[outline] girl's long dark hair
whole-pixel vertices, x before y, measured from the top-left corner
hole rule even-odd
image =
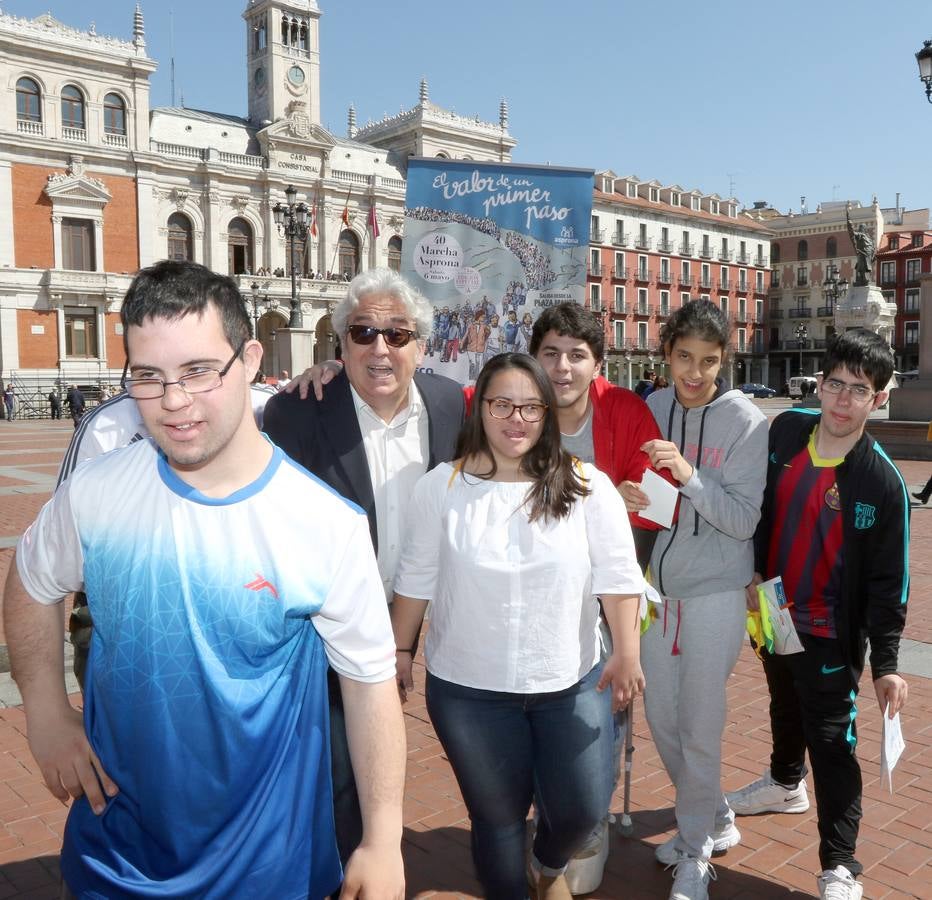
[[[496,374],[509,370],[518,370],[528,375],[534,383],[547,409],[543,418],[540,438],[521,460],[520,469],[533,481],[524,501],[529,505],[529,519],[531,523],[541,517],[559,519],[568,515],[573,503],[590,492],[572,458],[562,447],[560,433],[556,415],[556,399],[550,380],[538,362],[527,354],[510,352],[491,357],[478,376],[471,408],[458,439],[456,457],[465,459],[485,456],[492,462],[488,472],[470,474],[486,479],[492,479],[497,471],[497,465],[488,442],[483,425],[482,412],[489,384]]]

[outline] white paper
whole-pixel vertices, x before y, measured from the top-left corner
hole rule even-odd
[[[662,605],[664,601],[661,596],[651,584],[647,583],[645,586],[645,590],[641,595],[639,599],[639,619],[644,620],[648,614],[648,603],[651,602],[657,605]]]
[[[789,603],[780,575],[760,584],[758,588],[758,595],[761,606],[766,603],[769,617],[773,631],[774,652],[778,655],[787,655],[804,652],[803,648],[796,632],[789,608]]]
[[[640,511],[639,515],[668,529],[672,524],[679,492],[676,487],[650,469],[646,469],[643,475],[640,488],[649,498],[649,504],[645,509]]]
[[[893,718],[889,718],[889,702],[884,712],[883,723],[883,734],[881,748],[881,787],[887,781],[889,785],[889,790],[892,795],[892,773],[906,746],[902,734],[900,718],[900,713],[896,714]]]

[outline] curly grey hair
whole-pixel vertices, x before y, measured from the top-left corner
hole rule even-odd
[[[375,294],[386,294],[401,301],[411,319],[415,321],[419,339],[425,339],[430,332],[433,322],[433,311],[429,302],[406,282],[396,271],[386,268],[375,268],[360,273],[349,283],[346,296],[341,300],[332,313],[331,320],[334,332],[342,338],[346,336],[349,318],[364,296]]]

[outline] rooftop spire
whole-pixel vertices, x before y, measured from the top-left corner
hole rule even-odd
[[[347,136],[351,139],[355,138],[357,133],[357,124],[356,113],[354,105],[350,104],[348,111],[348,119]]]
[[[419,103],[422,105],[426,105],[429,101],[429,94],[428,83],[426,77],[422,77],[420,81],[419,92]]]
[[[509,113],[507,99],[502,96],[500,103],[500,126],[503,130],[507,130]]]
[[[144,21],[141,6],[138,2],[135,7],[133,29],[133,43],[137,48],[146,47]]]

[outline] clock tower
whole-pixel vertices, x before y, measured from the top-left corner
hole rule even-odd
[[[246,27],[248,94],[249,117],[254,126],[259,128],[284,118],[296,110],[304,111],[311,125],[320,125],[319,56],[319,21],[321,13],[316,0],[249,0],[243,15]]]

